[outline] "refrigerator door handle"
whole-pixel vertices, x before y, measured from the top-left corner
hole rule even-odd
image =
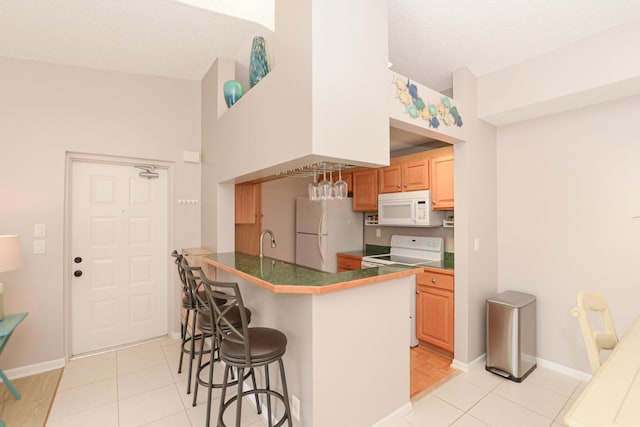
[[[325,261],[325,255],[322,249],[322,241],[321,243],[322,236],[321,231],[322,233],[322,227],[325,216],[325,212],[326,212],[324,207],[323,205],[322,214],[318,222],[317,239],[318,246],[318,250],[320,254],[321,259],[323,266],[326,262]]]

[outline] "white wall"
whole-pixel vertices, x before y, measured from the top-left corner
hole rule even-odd
[[[496,129],[477,118],[477,78],[465,68],[454,72],[454,98],[464,113],[464,124],[468,140],[454,144],[455,168],[454,172],[455,198],[455,298],[455,343],[454,354],[455,362],[467,364],[475,360],[485,352],[485,302],[487,297],[495,293],[498,287],[497,268],[498,257],[496,239],[497,234],[496,169]],[[474,250],[474,243],[477,239],[479,243],[478,251]]]
[[[589,373],[587,358],[577,322],[568,312],[576,304],[576,294],[581,289],[600,291],[606,295],[618,334],[622,336],[639,312],[636,303],[640,298],[640,220],[631,220],[632,215],[640,215],[640,147],[637,128],[640,95],[503,127],[498,130],[498,270],[500,290],[513,289],[537,295],[538,357]]]
[[[173,163],[172,199],[200,199],[200,165],[182,163],[182,151],[200,151],[200,82],[151,77],[0,58],[0,118],[0,144],[3,153],[0,159],[0,234],[21,234],[24,268],[15,272],[2,274],[1,279],[5,284],[5,313],[28,311],[29,316],[17,330],[2,356],[1,365],[4,370],[59,359],[65,357],[63,314],[67,309],[63,297],[64,240],[65,196],[65,155],[67,151],[168,161]],[[200,214],[198,205],[171,205],[169,243],[175,247],[191,247],[200,245]],[[38,256],[32,253],[34,223],[43,223],[47,225],[46,253]],[[177,278],[167,255],[169,282],[178,296]],[[178,331],[177,305],[173,311],[173,330]]]
[[[204,161],[202,181],[207,185],[203,198],[203,245],[217,251],[232,250],[234,241],[232,227],[234,207],[232,183],[245,181],[325,159],[341,159],[368,164],[385,164],[389,157],[387,120],[388,106],[385,94],[388,81],[386,30],[386,3],[378,0],[374,2],[361,0],[347,7],[338,0],[317,2],[307,1],[281,0],[276,3],[276,29],[273,48],[278,54],[278,65],[230,109],[220,105],[222,83],[235,77],[235,66],[229,66],[226,60],[219,58],[203,78],[202,93],[202,128]],[[366,94],[367,101],[358,110],[349,99],[352,94]],[[331,43],[343,39],[349,42]]]

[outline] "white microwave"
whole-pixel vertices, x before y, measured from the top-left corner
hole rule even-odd
[[[439,212],[432,209],[430,190],[424,190],[420,191],[416,191],[378,194],[378,225],[394,226],[417,227],[434,227],[443,225],[444,212]]]

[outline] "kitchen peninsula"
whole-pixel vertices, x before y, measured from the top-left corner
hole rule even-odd
[[[372,426],[389,418],[408,412],[411,407],[409,396],[409,349],[408,344],[410,290],[420,269],[392,265],[338,273],[327,273],[266,257],[262,258],[235,252],[210,254],[202,258],[207,274],[217,280],[238,282],[246,305],[252,309],[252,326],[268,326],[281,330],[288,338],[287,352],[284,359],[290,398],[296,397],[300,402],[300,419],[293,422],[297,426]]]

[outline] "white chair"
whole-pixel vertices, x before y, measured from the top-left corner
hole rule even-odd
[[[588,357],[592,373],[595,374],[601,365],[600,354],[601,350],[612,350],[618,342],[618,338],[616,333],[611,315],[605,298],[603,294],[583,290],[578,293],[577,300],[578,307],[571,309],[572,315],[578,319],[583,336]],[[600,312],[604,330],[594,330],[589,320],[589,312]]]

